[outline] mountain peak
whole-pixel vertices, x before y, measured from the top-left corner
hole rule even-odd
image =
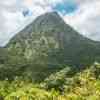
[[[41,15],[34,20],[36,21],[33,21],[31,25],[32,27],[32,31],[37,32],[48,32],[48,30],[53,31],[51,30],[56,30],[56,32],[59,32],[59,27],[62,27],[61,29],[62,29],[62,31],[60,30],[60,32],[64,32],[63,31],[65,29],[72,30],[72,28],[67,24],[66,24],[59,14],[56,12],[50,12],[46,13],[42,15]]]
[[[77,69],[80,70],[81,68],[80,66],[83,66],[88,65],[96,61],[100,62],[100,44],[90,40],[86,38],[81,35],[71,27],[65,23],[58,13],[54,12],[49,12],[51,13],[45,13],[45,14],[40,16],[34,21],[24,29],[20,32],[13,38],[12,39],[5,48],[6,48],[8,54],[9,54],[7,59],[4,63],[9,65],[10,69],[16,67],[16,63],[18,65],[16,69],[17,69],[18,72],[22,72],[20,71],[23,70],[25,75],[25,72],[28,76],[30,71],[32,77],[42,75],[42,72],[47,72],[45,75],[50,71],[50,73],[55,71],[66,65],[72,65],[77,66]],[[14,74],[16,71],[17,70],[13,70]],[[22,74],[24,73],[19,73]]]
[[[40,15],[37,19],[41,18],[39,17],[45,17],[43,16],[48,17],[56,18],[61,16],[55,11],[52,12],[47,12],[44,14]]]
[[[59,16],[58,12],[54,11],[52,12],[48,12],[42,15],[46,15],[53,16],[56,17],[54,16]]]
[[[33,23],[35,23],[35,25],[37,25],[39,27],[43,26],[44,27],[44,26],[47,26],[50,27],[50,26],[55,26],[59,24],[64,23],[63,19],[60,16],[57,12],[49,12],[49,13],[46,13],[38,17]],[[49,25],[49,26],[48,25]]]

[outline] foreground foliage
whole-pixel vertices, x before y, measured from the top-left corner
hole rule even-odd
[[[21,79],[23,78],[16,77],[14,81],[10,82],[7,79],[3,81],[0,81],[0,100],[100,100],[100,81],[99,77],[100,69],[100,65],[98,64],[94,64],[93,66],[89,67],[81,72],[77,73],[73,76],[69,75],[69,73],[70,69],[67,67],[59,72],[58,72],[55,74],[49,75],[51,76],[44,80],[44,82],[38,84],[32,83],[33,82],[26,80],[28,81]]]

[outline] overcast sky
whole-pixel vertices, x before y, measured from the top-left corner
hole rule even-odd
[[[54,10],[58,12],[62,17],[65,21],[65,22],[69,24],[82,34],[92,39],[100,41],[100,0],[1,0],[0,3],[0,46],[2,46],[6,43],[7,43],[9,39],[26,25],[28,24],[38,16],[44,13],[54,11]]]

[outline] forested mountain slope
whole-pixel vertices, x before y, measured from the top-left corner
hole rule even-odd
[[[5,67],[0,67],[4,70],[3,75],[3,77],[7,77],[16,76],[22,75],[38,79],[38,78],[41,79],[45,77],[51,73],[63,68],[67,65],[74,66],[76,69],[81,70],[79,69],[84,69],[84,66],[89,65],[94,62],[97,61],[99,62],[100,60],[100,43],[98,42],[93,41],[81,35],[71,27],[65,23],[59,15],[55,12],[50,12],[52,13],[47,13],[38,17],[38,18],[11,39],[4,49],[6,53],[4,60],[3,59],[0,63]],[[2,75],[0,75],[1,79],[2,77]],[[0,54],[1,56],[2,54],[2,53]]]

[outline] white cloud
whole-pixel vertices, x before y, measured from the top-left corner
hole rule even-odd
[[[1,1],[0,2],[0,44],[1,46],[5,44],[16,32],[19,28],[20,29],[21,26],[23,26],[23,27],[37,16],[47,11],[48,9],[49,11],[49,8],[44,10],[43,8],[38,5],[39,6],[34,5],[34,3],[31,4],[30,2],[30,5],[24,5],[24,0],[21,5],[21,0],[17,1],[19,0],[15,1],[17,0],[3,0]],[[33,12],[33,16],[29,16],[24,18],[24,16],[22,14],[22,9],[23,11],[25,7],[30,8],[28,9],[33,10],[34,14]]]
[[[79,7],[77,11],[69,15],[64,16],[64,19],[66,22],[67,23],[74,27],[74,28],[84,35],[94,40],[98,40],[99,42],[100,38],[100,27],[99,29],[100,25],[100,1],[98,0],[87,0],[81,1],[83,0],[77,0],[77,2],[79,5]]]
[[[8,40],[22,28],[21,26],[23,26],[23,27],[28,23],[38,16],[46,12],[54,10],[51,8],[56,5],[58,3],[62,3],[68,0],[3,0],[1,1],[0,2],[0,24],[0,45],[4,45]],[[77,30],[83,34],[93,39],[100,40],[100,34],[99,36],[100,28],[99,30],[100,24],[100,12],[99,14],[100,8],[100,1],[98,0],[76,0],[76,2],[78,6],[78,10],[77,10],[69,15],[63,16],[64,20],[69,24],[75,28]],[[27,9],[30,10],[33,14],[33,16],[30,16],[24,17],[22,14],[23,11]]]
[[[22,28],[21,26],[23,26],[23,27],[28,23],[38,16],[46,12],[51,11],[52,11],[52,6],[53,6],[57,3],[59,3],[63,1],[64,0],[4,0],[0,1],[0,23],[3,23],[1,24],[0,25],[0,45],[4,45],[8,40]],[[30,16],[24,17],[22,14],[23,11],[25,10],[27,9],[33,13],[33,16]]]

